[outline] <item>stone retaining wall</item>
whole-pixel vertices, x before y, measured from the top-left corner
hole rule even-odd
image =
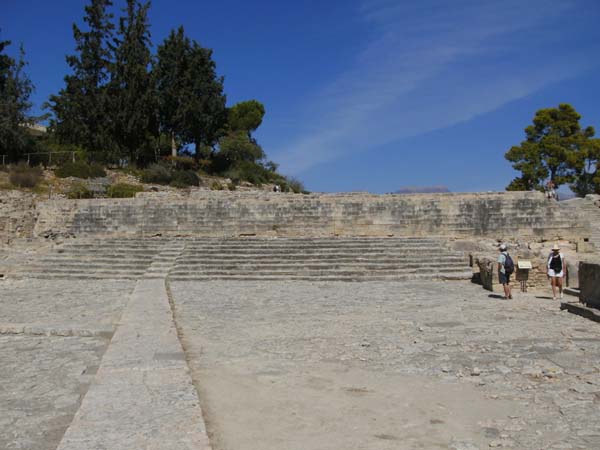
[[[54,231],[81,235],[104,235],[223,236],[255,235],[260,236],[427,236],[432,235],[452,237],[490,236],[504,240],[512,236],[536,239],[576,239],[587,232],[574,217],[562,214],[556,203],[535,192],[450,194],[384,195],[358,194],[313,194],[309,195],[247,192],[201,192],[182,195],[157,193],[143,194],[133,199],[51,200],[38,203],[37,208],[39,215],[34,231],[34,235],[43,235]]]
[[[35,199],[34,195],[16,191],[5,190],[7,191],[1,191],[0,200],[0,245],[9,243],[12,239],[32,236],[36,218]]]

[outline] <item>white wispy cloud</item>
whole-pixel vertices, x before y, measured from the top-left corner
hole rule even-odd
[[[364,0],[359,9],[361,16],[375,31],[375,37],[358,53],[351,69],[339,75],[333,82],[319,90],[305,105],[312,116],[298,120],[307,125],[300,136],[281,146],[286,149],[275,155],[285,173],[296,174],[309,168],[353,152],[359,152],[407,137],[447,127],[493,110],[509,102],[528,95],[547,85],[575,75],[587,66],[587,59],[576,52],[565,55],[556,54],[551,58],[536,58],[535,53],[527,60],[528,50],[518,38],[519,33],[536,31],[538,40],[554,39],[545,26],[557,17],[576,8],[578,1],[518,0],[487,1],[483,0],[430,0],[416,3],[390,0]],[[529,35],[532,53],[540,49],[535,36]],[[509,64],[510,58],[519,58],[523,64]]]

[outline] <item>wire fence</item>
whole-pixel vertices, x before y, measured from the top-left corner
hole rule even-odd
[[[45,152],[25,153],[19,162],[23,161],[24,162],[31,166],[35,166],[39,165],[50,166],[54,164],[59,165],[68,162],[75,162],[77,153],[73,151],[60,151],[56,152]],[[9,155],[0,155],[1,163],[2,166],[7,166],[10,162]]]

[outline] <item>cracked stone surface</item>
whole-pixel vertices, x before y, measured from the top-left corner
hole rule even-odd
[[[0,282],[0,381],[0,450],[54,450],[57,446],[79,407],[81,400],[93,379],[109,341],[110,335],[120,316],[134,283],[126,283],[115,281],[80,282],[74,281],[6,280]],[[57,332],[68,336],[56,336]]]
[[[97,369],[99,362],[108,342],[100,338],[0,336],[0,420],[0,450],[54,450],[72,419]]]
[[[117,322],[126,303],[129,294],[135,285],[135,281],[101,280],[90,281],[78,280],[50,280],[29,279],[25,280],[7,280],[0,282],[0,323],[24,323],[44,325],[65,324],[75,327],[96,327],[113,325]]]
[[[217,282],[200,283],[172,282],[177,321],[203,406],[211,443],[216,450],[335,449],[445,449],[466,450],[490,448],[538,449],[600,449],[600,327],[595,323],[559,310],[558,303],[542,296],[517,293],[512,301],[502,300],[477,286],[465,283],[422,282],[397,283]]]

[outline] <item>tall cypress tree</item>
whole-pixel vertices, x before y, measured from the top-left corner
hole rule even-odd
[[[107,9],[112,6],[112,0],[90,0],[90,4],[85,7],[84,21],[88,28],[85,32],[74,23],[73,33],[76,44],[76,54],[67,56],[66,60],[72,70],[72,74],[65,76],[65,87],[56,95],[51,96],[49,105],[54,115],[51,125],[60,141],[80,145],[89,151],[94,159],[103,160],[115,159],[115,147],[111,132],[112,125],[109,110],[109,102],[107,85],[112,64],[110,43],[113,37],[114,26],[111,21],[113,16]]]
[[[170,34],[158,48],[156,61],[153,70],[153,77],[155,81],[158,95],[160,129],[161,133],[168,135],[172,143],[172,153],[176,156],[176,141],[182,142],[185,128],[185,119],[182,105],[186,100],[186,92],[184,79],[188,64],[187,62],[189,50],[191,45],[190,40],[185,35],[183,27],[179,27],[177,31],[172,30]]]
[[[194,143],[197,149],[213,146],[223,131],[226,121],[226,100],[223,90],[223,78],[216,75],[216,65],[212,58],[212,50],[201,47],[198,43],[189,39],[185,34],[182,26],[177,31],[173,30],[165,41],[158,47],[157,60],[153,71],[156,79],[159,104],[161,131],[182,143]]]
[[[151,45],[148,18],[148,12],[151,2],[143,3],[137,0],[127,0],[127,5],[124,11],[126,15],[120,19],[118,34],[114,47],[115,61],[112,80],[110,89],[114,122],[114,138],[119,147],[120,156],[128,156],[130,160],[143,164],[153,157],[153,148],[158,132],[158,125],[156,115],[156,103],[151,75],[149,71],[152,58],[150,50]]]
[[[186,135],[189,141],[194,143],[197,149],[212,147],[223,133],[227,120],[226,99],[223,84],[224,78],[216,75],[216,65],[212,57],[212,50],[200,46],[197,42],[193,41],[191,50],[188,80],[190,84],[191,95],[185,105],[186,129]],[[200,152],[196,151],[197,157]]]
[[[24,58],[24,49],[20,48],[20,58],[16,60],[4,53],[6,47],[10,45],[10,41],[0,41],[0,154],[8,155],[9,160],[13,161],[17,160],[30,144],[30,139],[23,126],[31,120],[28,114],[31,104],[29,99],[33,89],[33,85],[23,70],[26,64]]]

